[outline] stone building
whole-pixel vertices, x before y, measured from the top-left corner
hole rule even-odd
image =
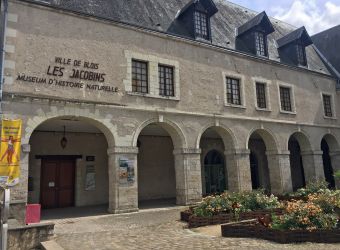
[[[70,1],[48,0],[9,0],[6,31],[2,109],[4,119],[23,119],[21,183],[12,190],[12,204],[39,203],[46,208],[108,204],[108,212],[119,213],[138,210],[141,203],[150,200],[167,200],[182,204],[196,203],[203,195],[226,190],[237,191],[261,188],[276,194],[294,190],[315,179],[325,179],[334,187],[333,171],[340,169],[340,151],[339,99],[336,87],[337,80],[320,54],[316,50],[305,28],[297,28],[267,16],[265,12],[258,13],[223,0],[136,0],[132,1],[112,0],[74,0]]]

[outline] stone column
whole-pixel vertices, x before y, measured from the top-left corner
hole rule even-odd
[[[306,183],[311,182],[318,180],[325,180],[324,170],[323,165],[323,157],[322,159],[323,152],[321,151],[302,151],[301,153],[303,165],[304,172]]]
[[[109,205],[108,212],[113,213],[120,213],[133,212],[138,211],[138,176],[137,163],[138,147],[114,147],[108,149],[108,163],[109,185]],[[130,166],[134,169],[134,181],[127,181],[127,178],[120,178],[120,162],[128,161]]]
[[[250,156],[250,150],[246,149],[240,149],[236,150],[225,151],[226,165],[228,177],[228,190],[232,192],[248,191],[252,190],[251,174],[250,163],[249,154]]]
[[[334,151],[329,153],[331,160],[331,162],[334,173],[338,171],[340,171],[340,151]],[[336,188],[339,189],[340,189],[340,179],[335,179]]]
[[[202,190],[201,167],[201,163],[200,159],[201,151],[200,149],[190,148],[184,148],[182,149],[175,149],[174,152],[175,164],[176,186],[176,204],[181,205],[187,205],[194,204],[202,200]]]
[[[29,161],[30,145],[28,144],[22,144],[21,146],[20,165],[20,175],[19,184],[12,188],[10,193],[11,197],[10,206],[10,215],[16,219],[22,224],[24,224],[25,218],[26,207],[28,196],[28,181]]]
[[[292,184],[290,164],[290,152],[288,151],[281,152],[279,153],[275,151],[267,151],[266,154],[267,156],[269,172],[271,188],[271,193],[276,194],[280,194],[293,191]]]

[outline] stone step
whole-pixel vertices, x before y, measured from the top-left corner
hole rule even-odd
[[[65,249],[61,247],[56,241],[52,240],[49,241],[41,242],[41,248],[44,250],[63,250]]]

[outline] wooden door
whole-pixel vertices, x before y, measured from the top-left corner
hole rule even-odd
[[[75,160],[65,159],[50,159],[42,159],[41,180],[41,202],[42,208],[56,208],[69,207],[74,205],[74,191],[75,169]]]

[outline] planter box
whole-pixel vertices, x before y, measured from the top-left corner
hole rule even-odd
[[[221,226],[221,232],[223,237],[248,238],[258,238],[272,241],[284,244],[289,243],[314,242],[317,243],[340,243],[340,229],[326,230],[317,230],[313,231],[301,230],[292,230],[284,231],[267,228],[256,222],[237,223],[233,223],[225,224]]]
[[[221,214],[210,217],[201,217],[193,215],[190,211],[186,210],[188,211],[181,212],[181,220],[183,217],[183,221],[184,221],[188,222],[188,226],[189,228],[193,228],[210,225],[222,224],[232,222],[236,220],[236,219],[233,213],[225,214]],[[283,214],[283,210],[281,209],[274,209],[272,210],[263,210],[248,212],[240,213],[239,218],[239,220],[246,220],[253,219],[264,216],[267,214],[271,214],[273,213],[277,215],[279,215]]]

